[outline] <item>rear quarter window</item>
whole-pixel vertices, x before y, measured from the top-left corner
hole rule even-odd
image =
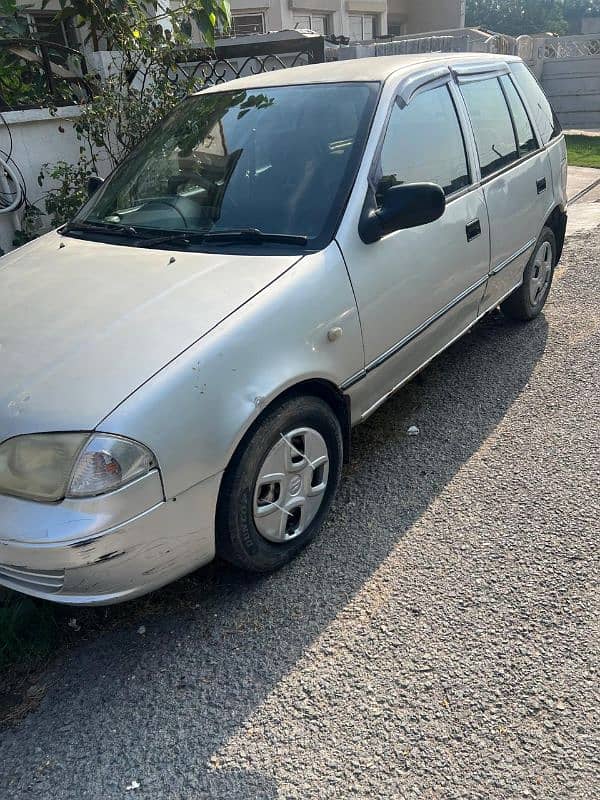
[[[536,123],[542,141],[544,145],[560,135],[562,131],[559,121],[548,99],[536,79],[524,63],[514,63],[510,65],[511,71],[529,106],[530,111]]]

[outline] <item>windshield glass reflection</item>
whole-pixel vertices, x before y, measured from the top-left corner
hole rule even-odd
[[[355,83],[277,87],[256,91],[228,91],[198,95],[183,102],[116,171],[78,215],[77,220],[161,231],[211,232],[256,229],[264,233],[294,235],[318,239],[330,230],[349,190],[363,148],[377,93],[373,84]]]

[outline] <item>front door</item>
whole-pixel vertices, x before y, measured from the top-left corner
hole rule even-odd
[[[417,93],[407,105],[395,100],[389,119],[385,135],[371,173],[370,183],[376,191],[395,184],[431,181],[442,186],[447,197],[447,208],[440,220],[418,228],[397,231],[372,244],[363,244],[354,226],[343,226],[338,237],[356,295],[363,331],[367,380],[362,381],[360,402],[365,413],[462,332],[475,320],[484,291],[489,269],[489,230],[483,190],[474,187],[461,128],[451,87],[446,84]]]

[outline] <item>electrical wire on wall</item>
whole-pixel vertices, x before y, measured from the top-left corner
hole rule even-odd
[[[0,214],[7,214],[18,210],[25,203],[25,198],[22,186],[16,173],[5,159],[0,156]],[[10,190],[10,186],[15,186],[14,190]]]
[[[6,129],[9,140],[9,152],[0,149],[0,214],[14,213],[27,203],[27,195],[24,177],[19,167],[12,158],[13,146],[12,134],[9,126],[0,112],[0,120]]]

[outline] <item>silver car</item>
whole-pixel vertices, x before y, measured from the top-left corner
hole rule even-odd
[[[0,260],[0,584],[38,597],[71,604],[108,604],[132,598],[161,586],[220,556],[247,570],[270,571],[288,562],[314,537],[328,516],[350,448],[351,430],[499,303],[507,315],[526,322],[541,313],[565,236],[566,147],[556,117],[534,78],[520,59],[502,56],[438,55],[356,60],[277,71],[209,88],[183,102],[96,190],[74,220]]]

